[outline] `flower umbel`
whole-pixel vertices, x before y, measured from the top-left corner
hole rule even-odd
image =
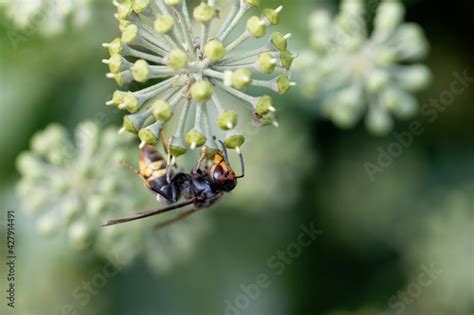
[[[431,79],[430,71],[425,65],[412,63],[424,58],[428,50],[428,44],[420,27],[413,23],[403,23],[404,13],[403,4],[397,0],[385,0],[379,5],[374,21],[374,31],[369,35],[364,17],[366,10],[361,0],[343,0],[340,14],[333,17],[325,10],[315,12],[310,21],[312,50],[306,53],[302,66],[307,69],[303,79],[305,93],[309,96],[321,100],[321,112],[340,127],[348,128],[356,124],[367,111],[366,124],[368,129],[375,134],[384,134],[390,131],[393,125],[392,115],[402,119],[411,117],[417,112],[418,104],[412,93],[424,88]]]
[[[76,129],[74,141],[69,140],[65,129],[55,123],[33,136],[31,144],[31,150],[23,153],[17,158],[17,167],[22,176],[17,189],[25,211],[35,218],[36,226],[42,236],[62,236],[75,251],[94,250],[97,255],[108,259],[111,263],[122,266],[128,265],[142,255],[153,270],[164,271],[171,267],[176,261],[187,257],[192,251],[194,242],[201,238],[209,228],[208,219],[204,216],[197,216],[164,230],[156,230],[151,226],[157,222],[143,221],[118,227],[102,228],[100,223],[111,217],[129,215],[131,213],[157,207],[155,199],[140,183],[137,176],[120,166],[120,160],[137,161],[138,155],[132,141],[133,137],[117,137],[115,127],[102,130],[94,122],[86,122],[79,125]]]
[[[104,60],[111,70],[107,77],[114,78],[121,87],[133,82],[146,83],[146,87],[136,91],[116,91],[108,104],[130,112],[124,118],[123,130],[137,134],[142,144],[155,145],[159,140],[162,128],[177,116],[178,125],[171,141],[171,156],[176,157],[198,147],[203,147],[212,152],[218,149],[215,141],[219,129],[225,132],[224,143],[229,148],[239,150],[246,137],[234,129],[238,124],[238,117],[231,105],[225,106],[218,93],[225,92],[248,104],[253,112],[257,126],[275,122],[272,99],[269,95],[253,96],[246,93],[246,89],[252,87],[263,87],[284,95],[294,83],[289,80],[289,70],[295,56],[287,50],[287,41],[291,34],[273,33],[268,41],[262,40],[262,48],[249,51],[236,51],[246,40],[262,38],[271,26],[278,24],[282,7],[274,9],[265,9],[261,15],[250,17],[247,21],[245,30],[233,40],[229,40],[230,35],[245,14],[259,5],[261,1],[251,0],[234,0],[230,12],[216,34],[210,35],[211,24],[219,22],[219,11],[213,0],[203,1],[190,12],[185,0],[128,0],[115,3],[117,10],[116,16],[123,36],[103,45],[110,51],[110,59]],[[280,73],[275,78],[255,79],[256,71],[264,77],[275,73],[278,68]],[[188,128],[187,123],[193,112],[194,118],[192,127]]]
[[[25,152],[18,157],[17,166],[22,176],[18,189],[20,196],[24,201],[25,210],[38,217],[37,228],[42,234],[51,235],[65,228],[73,246],[86,249],[92,243],[96,229],[90,227],[99,225],[97,219],[106,211],[119,207],[133,207],[138,206],[126,198],[127,185],[122,184],[119,177],[123,174],[118,167],[120,160],[126,158],[125,148],[129,147],[130,139],[122,138],[117,140],[111,128],[101,134],[97,124],[87,121],[76,128],[75,144],[69,141],[66,130],[59,125],[53,124],[43,131],[36,134],[31,140],[31,151]],[[117,192],[124,193],[117,196]]]

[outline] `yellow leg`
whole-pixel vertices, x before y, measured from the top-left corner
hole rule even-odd
[[[166,177],[168,182],[170,182],[171,178],[171,169],[174,164],[174,161],[171,156],[171,148],[172,136],[167,142],[165,133],[162,127],[160,130],[160,136],[164,151],[165,151],[167,158],[167,168]]]
[[[164,131],[162,127],[160,130],[160,136],[163,148],[166,154],[168,155],[170,151],[171,141],[172,138],[170,137],[168,141],[165,139],[167,139]]]
[[[207,154],[206,153],[205,149],[204,149],[200,151],[202,152],[201,153],[200,157],[196,163],[193,169],[193,173],[196,173],[198,169],[200,169],[202,161],[204,161],[204,158],[205,160]]]

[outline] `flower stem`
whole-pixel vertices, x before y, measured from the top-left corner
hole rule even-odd
[[[240,0],[234,0],[234,3],[227,17],[227,18],[220,29],[216,37],[218,38],[222,38],[221,37],[228,28],[236,16],[239,11],[240,5]]]
[[[216,80],[212,80],[213,83],[229,94],[234,96],[244,101],[249,103],[254,107],[258,99],[255,97],[250,96],[231,87],[229,87],[223,84],[223,83]]]
[[[224,42],[225,40],[228,36],[233,30],[240,20],[248,10],[248,8],[241,6],[240,7],[238,11],[231,21],[225,28],[223,26],[223,30],[222,33],[218,36],[217,37],[220,41]]]
[[[125,44],[123,51],[123,55],[126,56],[132,56],[134,57],[143,59],[160,64],[165,64],[164,59],[160,57],[150,54],[138,51],[126,45]]]
[[[184,104],[179,120],[178,127],[176,131],[175,138],[183,138],[184,132],[185,127],[191,103],[191,100],[186,100],[186,101]]]
[[[273,50],[266,46],[260,48],[247,53],[238,55],[232,56],[225,58],[218,63],[219,66],[225,65],[233,63],[247,59],[261,54],[267,52],[271,51]]]

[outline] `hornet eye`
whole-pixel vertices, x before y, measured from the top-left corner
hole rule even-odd
[[[228,192],[232,191],[236,186],[237,183],[236,180],[232,179],[227,179],[223,181],[222,189],[223,191]]]

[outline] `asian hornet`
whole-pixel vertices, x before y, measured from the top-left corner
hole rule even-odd
[[[245,177],[245,168],[243,156],[239,153],[242,171],[242,175],[236,176],[230,164],[227,149],[221,141],[222,149],[214,155],[210,169],[206,168],[202,170],[201,165],[202,161],[207,159],[203,153],[190,173],[184,172],[173,166],[168,164],[166,160],[162,157],[154,147],[150,146],[144,146],[141,150],[139,166],[139,170],[135,171],[139,177],[141,177],[146,187],[155,194],[158,200],[163,201],[168,204],[168,207],[142,212],[130,217],[108,221],[104,226],[109,226],[137,220],[154,216],[191,205],[193,205],[193,208],[179,215],[175,218],[158,224],[154,227],[160,228],[181,220],[201,209],[210,207],[218,201],[226,192],[230,192],[235,189],[238,179]],[[180,197],[184,197],[185,201],[178,203]]]

